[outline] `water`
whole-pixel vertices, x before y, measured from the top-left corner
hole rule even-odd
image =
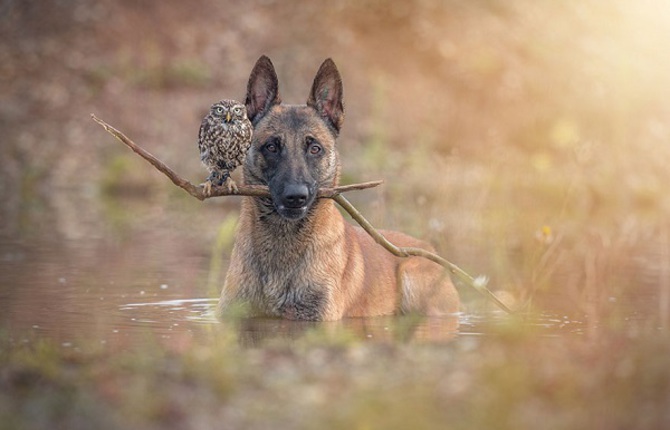
[[[25,329],[29,325],[35,335],[60,336],[63,346],[71,346],[86,333],[97,337],[101,343],[125,341],[140,341],[149,331],[166,340],[184,337],[196,337],[200,332],[228,324],[234,324],[241,340],[246,346],[259,346],[270,340],[292,341],[304,336],[311,330],[325,330],[332,335],[348,335],[360,340],[375,342],[395,342],[418,341],[447,342],[459,337],[482,336],[500,332],[500,327],[510,322],[510,317],[501,312],[475,313],[463,312],[452,317],[434,318],[424,318],[396,316],[346,319],[334,322],[315,322],[293,321],[270,318],[244,318],[232,321],[219,321],[215,316],[216,298],[177,298],[155,301],[142,301],[117,304],[128,296],[114,298],[109,295],[101,295],[93,308],[87,311],[77,310],[75,305],[71,310],[58,309],[60,320],[55,324],[40,324],[41,319],[28,312],[21,312],[20,308],[5,310],[4,315],[10,315],[10,321]],[[571,335],[583,335],[586,331],[584,322],[551,314],[545,314],[524,319],[524,323],[531,327],[539,328],[544,336]],[[84,290],[82,296],[70,295],[72,300],[81,304],[90,299]],[[56,308],[42,303],[44,312],[54,312]],[[156,292],[151,298],[162,296]]]
[[[0,240],[0,323],[12,336],[53,338],[70,348],[85,342],[119,345],[142,342],[150,335],[171,342],[191,341],[222,327],[234,326],[242,343],[253,346],[269,340],[294,340],[316,329],[335,336],[345,335],[372,342],[438,341],[443,342],[501,332],[509,323],[511,318],[499,311],[468,311],[454,317],[417,319],[410,317],[359,318],[327,323],[296,322],[272,319],[250,319],[221,323],[214,316],[214,309],[227,264],[232,238],[229,220],[236,220],[237,201],[233,199],[209,204],[178,200],[153,205],[131,200],[113,203],[111,212],[71,211],[67,213],[68,222],[54,224],[48,213],[32,216],[29,230]],[[549,336],[580,336],[593,328],[592,320],[548,312],[523,319],[522,324]],[[123,208],[124,216],[118,216],[119,207]]]
[[[55,338],[65,347],[76,347],[78,343],[94,341],[103,344],[123,344],[143,342],[150,333],[167,342],[198,338],[202,334],[233,323],[242,342],[249,346],[260,345],[269,340],[294,340],[313,330],[324,330],[332,335],[345,335],[372,342],[393,342],[417,340],[445,342],[460,337],[479,336],[498,331],[510,318],[501,312],[462,313],[456,316],[444,318],[383,317],[347,319],[337,322],[315,323],[258,318],[219,322],[214,315],[218,290],[207,291],[207,283],[211,281],[211,260],[207,252],[184,245],[161,248],[158,253],[149,240],[119,242],[103,237],[95,240],[67,241],[56,244],[42,241],[4,242],[0,251],[2,259],[2,291],[0,295],[0,318],[9,331],[27,339],[32,336]],[[585,324],[560,315],[544,314],[525,320],[526,324],[539,328],[548,335],[579,335],[584,333]]]

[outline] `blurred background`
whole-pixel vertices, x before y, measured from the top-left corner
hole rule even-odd
[[[349,195],[375,226],[401,230],[432,241],[441,254],[474,275],[486,274],[497,292],[535,306],[604,321],[641,316],[649,326],[670,325],[670,171],[670,6],[664,0],[552,2],[520,1],[344,1],[329,3],[291,1],[207,1],[67,0],[44,2],[0,1],[0,242],[4,303],[20,301],[30,286],[72,283],[97,290],[132,284],[137,291],[180,286],[184,296],[216,298],[229,253],[231,224],[237,216],[239,198],[214,199],[201,203],[187,195],[89,119],[94,112],[196,184],[206,177],[195,146],[200,120],[213,102],[226,97],[243,100],[249,73],[259,55],[267,54],[276,65],[283,101],[303,104],[319,64],[332,56],[344,79],[346,118],[340,141],[344,182],[385,179],[382,188]],[[464,290],[465,303],[482,304]]]

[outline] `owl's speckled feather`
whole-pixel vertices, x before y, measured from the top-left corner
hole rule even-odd
[[[214,104],[207,115],[203,118],[200,129],[198,143],[201,159],[211,174],[203,185],[208,196],[211,192],[211,186],[226,184],[230,192],[236,192],[237,188],[234,182],[230,177],[230,173],[243,162],[250,145],[253,131],[253,127],[247,116],[245,105],[235,100],[223,100]]]

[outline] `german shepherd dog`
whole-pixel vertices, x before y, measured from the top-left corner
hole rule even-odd
[[[229,268],[218,306],[220,317],[235,304],[245,305],[253,316],[267,316],[298,320],[336,320],[346,317],[361,317],[413,312],[429,315],[444,315],[457,312],[459,308],[458,294],[446,273],[439,265],[419,257],[400,258],[394,256],[375,242],[365,231],[346,222],[331,199],[317,199],[318,188],[338,186],[340,165],[336,142],[344,118],[342,81],[334,62],[328,58],[318,70],[305,105],[285,105],[281,103],[276,72],[269,58],[262,56],[253,68],[248,83],[246,101],[247,114],[254,127],[253,139],[245,161],[243,175],[245,184],[268,185],[271,198],[243,197],[240,218]],[[383,235],[396,245],[431,249],[430,245],[400,233],[382,230]]]

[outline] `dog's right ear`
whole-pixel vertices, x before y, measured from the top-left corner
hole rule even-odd
[[[257,61],[250,75],[247,88],[246,103],[247,115],[254,126],[267,113],[272,106],[281,103],[278,88],[278,79],[273,65],[271,61],[267,56],[263,55]]]

